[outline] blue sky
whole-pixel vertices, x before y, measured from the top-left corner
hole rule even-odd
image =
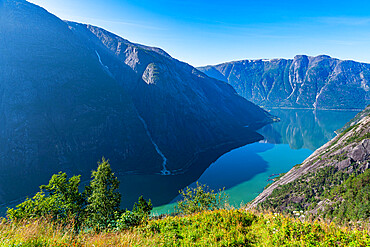
[[[298,54],[316,55],[325,54],[342,59],[349,59],[370,63],[370,1],[362,0],[341,1],[321,0],[300,1],[268,0],[221,0],[157,0],[153,1],[143,0],[132,1],[128,0],[30,0],[32,2],[45,8],[50,12],[63,19],[87,23],[102,27],[123,37],[133,42],[159,47],[165,50],[174,57],[195,66],[220,63],[235,60],[265,58],[292,58]]]

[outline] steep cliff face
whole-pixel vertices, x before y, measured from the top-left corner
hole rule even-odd
[[[278,180],[269,186],[251,203],[250,207],[261,206],[267,208],[272,208],[283,211],[303,210],[307,212],[332,218],[335,217],[352,220],[357,220],[362,218],[367,220],[370,216],[369,198],[368,196],[370,192],[368,182],[370,178],[370,174],[368,169],[370,164],[370,117],[368,108],[363,112],[358,114],[357,119],[352,125],[330,141],[317,150],[301,164],[296,166]]]
[[[88,41],[89,48],[100,54],[101,60],[111,74],[129,93],[140,115],[147,125],[153,139],[168,160],[168,170],[179,172],[184,169],[184,160],[190,160],[195,154],[206,150],[210,147],[235,140],[250,139],[254,140],[261,138],[251,131],[269,121],[267,113],[236,94],[235,90],[228,84],[208,77],[191,66],[172,58],[161,49],[135,44],[95,26],[69,23],[71,29],[83,40]],[[129,70],[130,78],[126,78]]]
[[[356,124],[364,118],[369,115],[370,115],[370,105],[369,105],[362,111],[355,116],[352,120],[347,123],[341,128],[336,131],[336,133],[341,133],[350,127],[351,127]]]
[[[64,22],[41,8],[22,0],[1,0],[0,5],[0,195],[0,203],[26,195],[36,190],[38,185],[44,183],[52,174],[62,170],[71,174],[82,174],[86,178],[102,155],[110,159],[114,170],[119,174],[129,171],[151,173],[174,173],[186,170],[192,163],[193,155],[213,146],[228,143],[233,147],[261,139],[260,135],[254,132],[254,128],[270,121],[270,115],[240,96],[227,84],[209,78],[192,67],[177,61],[161,50],[131,43],[106,31],[94,27]]]
[[[103,70],[95,53],[86,48],[75,36],[65,23],[42,9],[23,1],[2,1],[0,8],[0,153],[0,202],[20,196],[34,190],[41,181],[47,181],[51,174],[62,170],[77,174],[87,174],[96,166],[96,162],[103,156],[108,157],[119,170],[146,169],[153,171],[160,170],[161,160],[150,141],[137,115],[133,102],[118,83]]]
[[[231,62],[213,66],[197,68],[210,76],[226,82],[233,86],[238,93],[247,99],[261,106],[272,107],[286,107],[305,108],[328,109],[364,109],[370,102],[370,64],[360,63],[352,61],[344,61],[325,56],[310,57],[303,55],[298,55],[294,59],[250,60]]]

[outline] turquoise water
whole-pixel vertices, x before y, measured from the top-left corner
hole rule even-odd
[[[355,116],[357,112],[347,111],[329,111],[295,110],[270,110],[271,114],[280,118],[280,122],[266,126],[258,131],[266,138],[262,142],[250,144],[233,150],[220,156],[215,162],[211,164],[222,152],[211,151],[203,154],[202,159],[186,173],[177,175],[163,176],[155,174],[135,175],[119,175],[122,198],[121,204],[125,208],[131,209],[133,205],[142,194],[147,199],[151,199],[155,207],[154,214],[172,212],[180,190],[188,186],[194,186],[197,181],[216,190],[224,188],[229,195],[230,203],[235,206],[248,202],[256,197],[269,182],[267,181],[271,175],[287,172],[295,165],[300,163],[319,147],[335,136],[334,132]],[[6,205],[0,205],[0,215],[5,213],[6,207],[16,206],[20,200]]]
[[[271,114],[279,117],[281,121],[265,127],[258,131],[266,138],[262,142],[247,145],[233,150],[223,155],[215,162],[195,181],[188,186],[193,187],[197,182],[206,184],[211,188],[216,190],[224,188],[230,199],[230,204],[237,207],[254,199],[263,189],[269,182],[270,175],[284,173],[288,171],[295,165],[301,163],[319,147],[335,136],[334,131],[340,128],[357,114],[357,112],[351,111],[324,111],[302,110],[270,110]],[[172,202],[155,208],[154,213],[156,214],[173,212],[175,198]]]
[[[313,152],[308,149],[304,149],[296,150],[292,151],[288,144],[283,144],[279,145],[275,145],[270,149],[264,152],[258,153],[264,161],[268,163],[268,167],[266,171],[255,175],[252,179],[243,182],[225,191],[229,194],[231,199],[231,203],[235,206],[248,202],[254,199],[263,189],[269,182],[268,180],[270,175],[275,174],[285,173],[289,171],[294,165],[299,164]],[[257,144],[250,144],[253,145],[259,145]]]

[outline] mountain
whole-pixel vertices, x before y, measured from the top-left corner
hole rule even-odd
[[[297,55],[294,59],[250,60],[237,61],[211,66],[200,67],[199,70],[214,78],[227,82],[234,87],[237,92],[247,99],[260,106],[267,107],[282,107],[305,108],[328,109],[364,109],[370,102],[370,64],[340,60],[324,55],[313,57],[302,55]]]
[[[312,214],[316,216],[324,217],[341,221],[368,221],[370,214],[370,186],[369,188],[370,174],[369,166],[370,158],[370,117],[369,112],[370,106],[366,110],[360,113],[354,118],[355,122],[349,127],[323,146],[318,149],[301,164],[294,167],[291,170],[269,186],[251,203],[251,207],[259,206],[265,208],[273,208],[278,211],[292,212],[293,211],[302,211],[306,214]]]
[[[74,23],[69,23],[71,30],[78,36],[87,43],[91,50],[96,52],[107,71],[131,96],[139,115],[146,124],[154,142],[159,146],[164,155],[168,160],[169,169],[179,171],[184,169],[183,164],[184,157],[191,157],[195,153],[202,152],[213,146],[239,139],[239,135],[250,136],[256,135],[250,131],[267,123],[269,117],[267,113],[241,97],[226,83],[212,79],[187,64],[174,59],[161,49],[134,44],[116,35],[94,26]]]
[[[109,157],[114,164],[120,162],[122,167],[130,169],[137,167],[144,169],[143,164],[151,162],[152,166],[158,169],[161,165],[161,158],[157,154],[137,114],[133,102],[120,85],[103,70],[96,56],[72,33],[64,22],[40,8],[24,1],[2,1],[0,9],[0,90],[0,202],[26,195],[35,190],[40,181],[47,181],[54,172],[61,170],[77,173],[87,173],[95,167],[98,160],[103,156]]]
[[[186,172],[195,162],[201,153],[217,147],[220,154],[234,148],[263,138],[253,130],[271,121],[271,115],[238,95],[228,84],[208,77],[189,65],[172,58],[163,50],[132,43],[97,27],[63,21],[40,7],[22,0],[0,0],[0,195],[0,204],[37,191],[37,186],[46,182],[52,174],[62,170],[70,174],[82,174],[87,179],[91,170],[96,168],[96,162],[103,156],[109,158],[116,175],[127,173],[174,174]]]
[[[350,119],[356,115],[357,111],[331,111],[323,110],[301,109],[271,109],[268,113],[278,117],[280,121],[275,123],[269,124],[258,130],[258,132],[264,136],[264,141],[275,144],[289,144],[291,149],[309,149],[314,151],[337,135],[333,132],[340,128]]]
[[[370,114],[370,105],[369,105],[362,111],[355,116],[352,120],[347,123],[341,128],[336,131],[336,133],[341,133],[350,127],[356,124],[360,121],[365,117]]]

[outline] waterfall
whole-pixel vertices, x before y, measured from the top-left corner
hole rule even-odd
[[[160,175],[169,175],[172,173],[168,170],[167,169],[166,165],[167,163],[167,159],[159,148],[157,144],[154,141],[149,131],[146,123],[142,117],[138,114],[139,119],[140,119],[143,124],[147,134],[148,135],[151,142],[155,148],[157,153],[161,156],[163,160],[162,167],[163,167],[160,173],[162,174]]]

